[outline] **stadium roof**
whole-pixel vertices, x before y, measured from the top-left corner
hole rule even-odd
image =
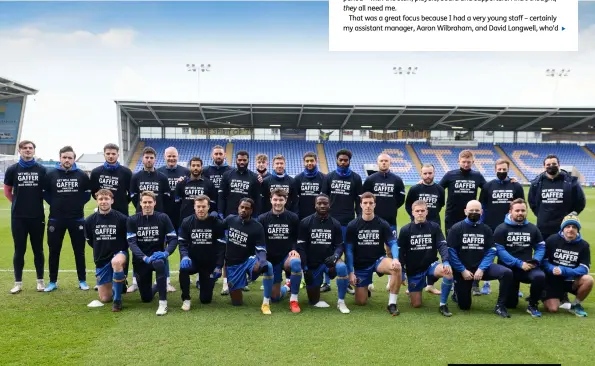
[[[327,129],[432,130],[441,130],[542,131],[582,131],[595,132],[595,108],[566,108],[471,106],[336,105],[320,104],[237,104],[215,103],[184,103],[133,101],[115,101],[124,113],[136,124],[141,127],[177,127],[220,128],[231,127],[252,128]]]
[[[34,95],[38,93],[38,90],[36,90],[27,86],[0,76],[0,99],[7,99],[22,96]]]

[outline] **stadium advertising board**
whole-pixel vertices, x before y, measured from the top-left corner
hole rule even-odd
[[[23,101],[23,98],[15,98],[6,100],[0,101],[0,144],[16,144],[21,117]]]
[[[250,136],[252,131],[248,128],[209,128],[211,129],[203,128],[192,128],[192,135],[205,135],[210,134],[208,135],[227,136]]]
[[[306,140],[306,130],[304,129],[281,129],[280,132],[280,136],[282,140]]]
[[[390,140],[413,139],[426,139],[430,137],[430,131],[422,130],[399,130],[392,132],[388,133],[369,131],[368,135],[370,139],[381,140]]]

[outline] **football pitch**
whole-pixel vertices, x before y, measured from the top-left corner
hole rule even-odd
[[[273,314],[267,317],[260,313],[262,295],[260,279],[250,285],[250,291],[244,293],[245,306],[232,308],[229,297],[220,296],[221,280],[216,285],[213,303],[206,305],[199,304],[197,289],[192,289],[192,311],[183,312],[177,273],[172,273],[172,283],[178,291],[168,294],[169,313],[162,317],[156,316],[157,298],[150,304],[142,304],[138,292],[123,295],[123,312],[111,313],[111,303],[101,308],[88,308],[86,304],[98,298],[96,291],[79,291],[72,250],[67,235],[63,246],[57,292],[36,293],[32,251],[29,246],[25,260],[24,291],[16,296],[8,294],[14,280],[12,270],[13,245],[10,229],[10,203],[2,196],[0,203],[0,273],[1,364],[71,365],[94,364],[263,364],[304,365],[308,364],[441,365],[452,363],[560,363],[564,365],[590,365],[592,356],[595,302],[592,295],[583,304],[590,317],[580,319],[564,310],[556,314],[543,313],[543,317],[535,319],[525,312],[527,302],[522,298],[517,309],[509,309],[512,319],[503,319],[492,313],[497,295],[497,282],[492,282],[492,294],[473,298],[472,310],[464,313],[449,299],[452,318],[444,318],[438,312],[439,296],[423,294],[424,306],[419,309],[411,308],[403,286],[398,299],[401,316],[391,317],[386,311],[389,294],[385,291],[386,277],[375,278],[375,287],[367,307],[355,306],[352,295],[346,294],[346,303],[352,313],[342,315],[335,307],[337,295],[335,282],[331,291],[320,297],[332,306],[326,309],[310,308],[304,288],[300,292],[301,314],[289,313],[287,298],[271,307]],[[595,207],[589,203],[581,216],[583,238],[595,243]],[[86,246],[87,284],[94,286],[94,267],[91,248]],[[171,270],[176,271],[180,262],[177,249],[171,259]],[[399,227],[408,222],[405,209],[399,211]],[[586,188],[587,202],[595,202],[595,190]],[[92,199],[86,207],[86,214],[91,213],[96,204]],[[47,265],[48,251],[44,243],[46,259],[46,285],[48,281]],[[523,284],[520,289],[527,295],[529,286]]]

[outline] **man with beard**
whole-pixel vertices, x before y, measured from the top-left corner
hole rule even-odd
[[[444,176],[439,183],[448,193],[447,203],[445,215],[445,230],[447,237],[451,227],[455,224],[465,219],[465,208],[468,202],[472,200],[476,200],[479,189],[486,185],[486,180],[480,172],[472,170],[474,162],[474,154],[469,150],[462,150],[459,155],[459,169],[449,171]],[[484,289],[480,291],[478,281],[474,281],[472,291],[473,295],[490,294],[490,288],[489,282],[484,283]]]
[[[190,286],[190,275],[195,273],[199,274],[200,303],[207,304],[212,302],[214,282],[221,276],[224,261],[225,247],[225,235],[222,221],[217,217],[209,215],[210,198],[205,195],[201,194],[193,198],[195,213],[183,219],[179,230],[178,240],[181,259],[179,277],[183,303],[182,310],[189,311],[191,307]],[[191,165],[191,174],[195,173]]]
[[[223,176],[220,187],[218,191],[217,212],[222,219],[230,215],[237,215],[240,202],[243,198],[250,198],[253,202],[251,205],[251,215],[258,215],[260,211],[260,195],[261,189],[257,174],[248,169],[249,155],[247,151],[241,150],[236,153],[236,168],[227,171]],[[221,295],[226,296],[229,292],[226,273],[224,271]],[[249,289],[246,284],[245,290]]]
[[[321,192],[323,182],[326,175],[319,171],[317,165],[317,155],[313,152],[307,152],[303,155],[304,167],[304,171],[294,177],[295,188],[298,198],[298,216],[300,220],[315,213],[315,199]]]
[[[367,177],[363,185],[363,191],[373,193],[376,198],[376,206],[375,213],[389,224],[393,232],[393,236],[397,237],[397,210],[405,203],[405,187],[401,178],[390,171],[391,158],[388,154],[382,153],[377,158],[377,163],[379,171]],[[374,289],[373,282],[369,286],[369,290]],[[387,285],[389,288],[390,279],[390,275],[388,275],[388,281]],[[404,278],[405,273],[403,270],[402,274]]]
[[[458,305],[461,310],[470,310],[472,302],[472,296],[471,291],[474,281],[499,279],[500,283],[498,299],[494,311],[499,316],[505,318],[511,318],[506,308],[507,299],[513,279],[513,274],[510,269],[498,264],[493,263],[497,251],[493,241],[493,234],[491,229],[481,222],[482,211],[480,201],[472,200],[467,203],[465,211],[467,218],[453,225],[447,236],[447,242],[449,249],[449,261],[454,271],[455,282],[454,287]]]
[[[290,311],[297,314],[301,311],[297,300],[302,276],[302,267],[300,257],[297,251],[297,241],[299,226],[299,219],[296,214],[286,209],[287,193],[284,189],[276,188],[271,192],[271,210],[259,216],[258,221],[263,225],[267,250],[267,260],[273,264],[273,277],[272,302],[279,302],[283,298],[287,291],[286,286],[281,286],[283,271],[290,279],[291,286]],[[290,273],[289,277],[286,273]]]
[[[261,190],[262,194],[261,209],[263,212],[267,212],[271,210],[271,193],[273,190],[280,189],[284,190],[287,194],[286,201],[286,209],[295,213],[297,210],[297,203],[298,199],[296,190],[294,186],[294,179],[286,174],[286,161],[284,156],[279,154],[273,158],[273,173],[263,180]]]
[[[11,294],[21,293],[23,287],[22,276],[27,245],[27,236],[29,236],[34,257],[34,262],[37,278],[37,292],[44,291],[44,254],[43,243],[45,224],[45,216],[43,204],[43,190],[47,173],[45,168],[34,159],[36,146],[32,141],[24,140],[18,144],[20,157],[18,162],[10,166],[5,172],[4,185],[4,195],[11,203],[11,229],[14,245],[13,263],[15,282],[14,287],[10,290]]]
[[[44,194],[46,202],[50,205],[50,212],[48,222],[48,234],[50,284],[43,290],[48,293],[57,289],[57,283],[61,250],[65,234],[68,229],[74,254],[80,290],[89,290],[86,279],[84,220],[84,206],[90,200],[91,192],[88,175],[76,166],[76,155],[71,146],[65,146],[59,152],[60,160],[55,169],[48,172],[45,181]]]
[[[209,179],[205,179],[202,169],[203,167],[203,160],[199,157],[194,157],[189,161],[190,169],[190,176],[177,183],[175,190],[175,201],[180,203],[179,222],[182,222],[185,218],[194,214],[195,212],[195,198],[201,195],[206,195],[209,199],[209,211],[216,211],[216,207],[215,205],[217,193],[216,189],[213,184]]]
[[[217,191],[220,187],[222,179],[224,173],[231,169],[225,161],[225,148],[219,145],[213,147],[211,156],[213,163],[206,168],[203,173],[204,178],[209,179],[213,184]],[[216,199],[215,202],[216,205]]]
[[[340,259],[344,251],[343,237],[340,223],[329,215],[330,199],[324,194],[320,194],[315,201],[315,213],[307,217],[300,222],[298,237],[298,250],[301,260],[309,303],[317,308],[325,308],[330,306],[325,302],[320,300],[321,286],[323,279],[323,274],[327,274],[331,278],[337,277],[338,297],[337,307],[341,313],[346,314],[350,312],[345,303],[345,297],[349,280],[347,267],[345,263]]]
[[[229,289],[232,305],[236,306],[243,305],[243,298],[242,289],[248,285],[248,276],[252,282],[263,274],[264,295],[261,310],[264,315],[271,315],[270,303],[273,281],[273,266],[267,259],[267,252],[263,227],[258,221],[252,219],[252,214],[255,203],[251,198],[244,197],[239,200],[238,215],[229,215],[224,221],[224,227],[228,230],[225,259],[227,267],[227,274],[229,282]]]
[[[525,197],[523,187],[517,182],[512,182],[508,175],[510,163],[506,160],[498,159],[495,164],[497,178],[485,184],[480,193],[479,200],[482,205],[483,211],[482,221],[491,228],[493,232],[501,224],[508,214],[510,209],[510,203],[514,200],[519,198],[524,200]],[[491,287],[489,281],[484,281],[483,293],[489,294]],[[524,295],[519,290],[518,296],[522,297]],[[479,284],[475,284],[473,288],[479,288]]]
[[[345,236],[348,224],[356,217],[361,215],[360,198],[363,189],[361,177],[350,169],[350,163],[352,156],[352,152],[346,149],[342,149],[336,152],[336,162],[337,166],[336,170],[328,174],[324,183],[322,191],[330,198],[330,215],[340,222],[343,235],[343,240],[345,243]],[[325,283],[320,291],[325,292],[330,291],[330,278],[325,275]],[[348,292],[352,294],[356,291],[349,285]]]
[[[516,308],[518,304],[518,294],[520,282],[531,284],[529,302],[527,312],[533,317],[540,317],[542,313],[538,312],[538,303],[545,285],[545,275],[539,267],[545,254],[545,244],[538,228],[527,220],[527,206],[523,198],[518,198],[509,203],[509,213],[502,224],[498,226],[494,232],[494,241],[497,249],[498,263],[510,268],[513,272],[513,281],[507,299],[506,308]]]

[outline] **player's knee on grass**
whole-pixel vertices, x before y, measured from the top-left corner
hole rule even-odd
[[[105,303],[111,301],[112,299],[112,286],[109,284],[105,284],[98,287],[98,293],[100,301]]]
[[[560,306],[560,302],[559,299],[548,299],[543,302],[544,306],[547,312],[554,313],[558,312],[559,306]]]
[[[311,305],[313,305],[319,302],[320,300],[320,287],[310,287],[306,289],[308,297],[308,300]]]
[[[199,297],[201,304],[210,304],[212,301],[213,296],[213,292],[212,291],[208,292],[207,291],[203,291],[201,286],[201,291]]]
[[[232,305],[235,306],[239,306],[243,305],[243,296],[242,289],[238,289],[236,290],[230,291],[230,296]]]
[[[356,305],[358,305],[362,306],[367,304],[368,294],[368,288],[366,287],[356,287],[355,290],[355,301]]]
[[[279,283],[274,283],[272,289],[271,301],[274,302],[279,302],[281,297],[281,284]]]
[[[409,294],[411,306],[414,308],[420,308],[422,305],[422,293],[420,292],[410,292],[410,294]]]

